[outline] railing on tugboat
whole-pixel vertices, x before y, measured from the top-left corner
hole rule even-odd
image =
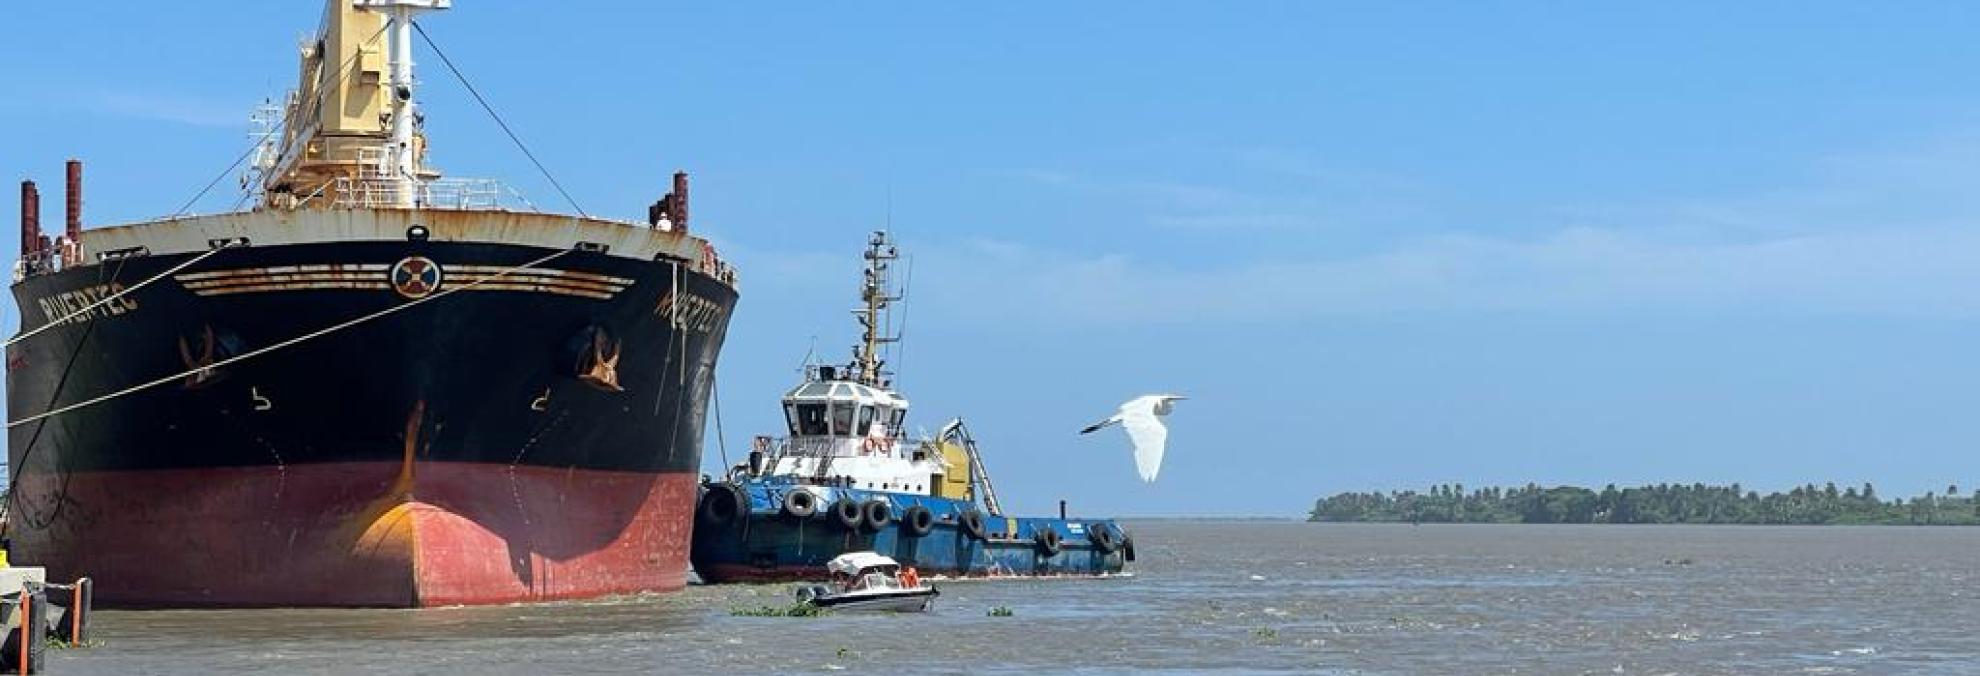
[[[826,481],[833,458],[841,457],[838,452],[850,439],[838,437],[816,437],[806,436],[786,438],[759,436],[754,441],[752,456],[761,457],[760,462],[753,457],[748,466],[753,474],[775,468],[785,458],[815,458],[820,461],[808,476],[795,478],[800,481]],[[1003,514],[994,486],[976,443],[961,419],[957,417],[945,425],[934,441],[954,442],[963,448],[968,459],[972,486],[980,497],[987,512],[992,515]],[[884,443],[890,451],[905,440],[887,438]]]

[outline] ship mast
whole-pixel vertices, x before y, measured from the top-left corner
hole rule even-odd
[[[891,269],[893,261],[898,259],[898,252],[885,231],[875,231],[870,238],[864,257],[867,262],[861,294],[864,306],[852,311],[863,328],[861,344],[855,348],[855,381],[873,387],[886,387],[879,351],[882,345],[898,342],[899,336],[882,335],[884,314],[893,302],[901,300],[901,296],[891,295]]]
[[[321,30],[300,46],[301,66],[298,85],[281,108],[281,124],[266,126],[250,170],[257,174],[265,206],[288,209],[311,207],[414,208],[428,202],[427,193],[440,185],[438,171],[424,165],[427,146],[419,107],[414,100],[413,43],[417,15],[451,8],[452,0],[326,0]]]
[[[415,83],[413,75],[412,43],[413,19],[418,12],[443,10],[451,7],[451,0],[355,0],[356,7],[384,14],[388,19],[388,88],[391,102],[390,129],[386,151],[380,155],[380,174],[402,184],[396,192],[397,207],[411,207],[415,205],[419,175],[414,137],[419,113],[413,98]]]

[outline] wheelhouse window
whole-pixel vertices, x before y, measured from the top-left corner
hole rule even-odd
[[[897,436],[898,431],[890,422],[893,415],[893,410],[890,406],[881,405],[875,407],[874,423],[885,426],[885,432],[887,436]]]
[[[875,417],[875,410],[873,406],[859,406],[859,415],[855,435],[862,437],[866,436],[870,433],[870,429]]]
[[[849,402],[831,404],[831,433],[835,436],[842,436],[850,434],[853,428],[854,410],[855,405]]]
[[[823,404],[801,404],[793,407],[795,411],[795,430],[797,434],[807,436],[820,436],[828,434],[827,417],[827,406]]]

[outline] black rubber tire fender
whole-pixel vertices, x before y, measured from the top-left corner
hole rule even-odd
[[[972,509],[961,513],[958,518],[958,527],[961,533],[969,539],[978,540],[984,540],[987,536],[987,529],[984,516],[981,512]]]
[[[747,511],[747,500],[742,490],[732,484],[720,483],[708,486],[697,511],[697,517],[701,524],[716,527],[726,527],[739,525]]]
[[[842,498],[834,502],[830,509],[831,516],[837,524],[847,530],[855,530],[861,527],[863,520],[863,511],[859,504],[849,499]]]
[[[1060,553],[1062,546],[1062,538],[1055,529],[1046,528],[1036,531],[1034,537],[1034,545],[1040,553],[1046,556],[1052,556]]]
[[[886,528],[893,522],[892,508],[886,502],[876,499],[866,501],[861,510],[864,515],[864,527],[870,531],[877,532]]]
[[[785,494],[780,507],[783,514],[791,518],[800,520],[809,518],[816,514],[818,509],[818,499],[816,495],[807,490],[795,489]]]
[[[910,537],[923,537],[932,532],[935,520],[932,510],[920,505],[915,505],[906,509],[903,513],[900,521],[903,532]]]
[[[1086,531],[1090,542],[1095,549],[1105,554],[1110,554],[1118,550],[1120,543],[1111,525],[1105,522],[1097,522],[1086,525]]]

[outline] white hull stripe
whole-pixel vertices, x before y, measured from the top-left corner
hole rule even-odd
[[[464,284],[484,281],[488,283],[512,283],[554,286],[615,293],[627,288],[627,284],[620,284],[567,279],[536,277],[525,275],[469,274],[448,274],[446,281],[450,285],[456,283]]]
[[[296,291],[341,290],[391,290],[388,264],[314,264],[212,271],[176,275],[175,279],[185,288],[201,296]],[[469,291],[500,291],[545,293],[608,300],[634,283],[633,279],[575,271],[537,268],[519,269],[480,265],[444,266],[443,288],[479,284],[463,289]]]
[[[514,269],[501,266],[471,265],[443,265],[443,269],[450,275],[495,274],[511,271],[510,277],[524,275],[561,278],[615,284],[622,287],[631,285],[634,280],[630,279],[592,273],[544,268]]]
[[[309,265],[273,266],[267,267],[179,274],[174,278],[183,282],[188,281],[228,278],[232,277],[308,273],[322,273],[345,274],[360,272],[373,272],[383,275],[391,266],[384,264],[316,264]]]
[[[599,300],[609,300],[615,295],[611,293],[536,284],[515,284],[495,282],[491,282],[464,288],[465,292],[497,291],[513,291],[546,293],[591,298]]]

